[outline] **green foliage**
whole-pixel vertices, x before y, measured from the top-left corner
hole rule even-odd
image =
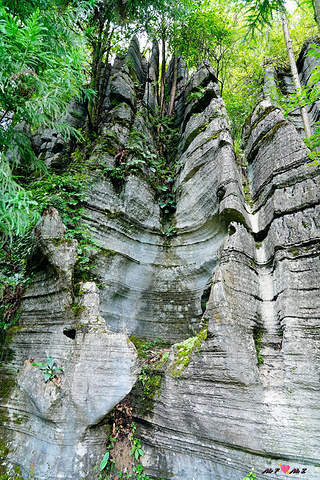
[[[244,480],[251,480],[256,478],[256,474],[255,474],[252,469],[243,479]]]
[[[140,374],[136,383],[131,393],[133,403],[136,407],[137,411],[145,415],[149,415],[153,411],[155,398],[156,395],[160,396],[163,377],[163,369],[168,359],[170,344],[159,337],[158,337],[153,341],[142,339],[135,336],[129,337],[138,350],[138,356],[141,360],[142,366]]]
[[[198,87],[197,90],[191,93],[190,94],[187,100],[188,103],[192,101],[192,100],[199,99],[203,98],[203,97],[205,93],[205,88],[201,87]]]
[[[35,203],[29,193],[25,191],[11,172],[17,170],[20,175],[31,175],[35,170],[44,172],[45,168],[41,161],[37,159],[31,147],[29,134],[38,128],[51,127],[68,137],[72,134],[79,138],[80,133],[62,121],[56,122],[65,110],[72,97],[77,95],[88,96],[88,91],[83,90],[82,86],[85,82],[87,64],[85,51],[79,47],[81,43],[81,36],[76,36],[69,27],[74,23],[71,11],[59,9],[55,2],[39,2],[40,9],[30,2],[8,2],[3,2],[7,9],[0,4],[0,156],[0,232],[3,240],[12,240],[13,236],[25,232],[40,216]]]
[[[32,204],[36,206],[36,215],[26,220],[25,229],[29,225],[28,230],[21,236],[22,230],[16,230],[20,235],[12,235],[11,244],[3,244],[0,250],[0,314],[1,318],[0,325],[0,340],[4,345],[10,336],[10,330],[18,324],[19,316],[18,310],[21,296],[25,285],[30,281],[32,272],[26,272],[27,260],[32,254],[36,246],[36,238],[31,228],[40,217],[39,212],[46,210],[50,205],[58,209],[67,228],[65,242],[75,238],[78,240],[78,259],[75,270],[76,275],[86,281],[90,276],[93,265],[93,261],[90,256],[94,243],[88,229],[80,223],[83,212],[83,204],[86,198],[86,192],[88,185],[88,178],[83,174],[67,172],[61,175],[51,174],[33,183],[28,193],[29,197],[33,199]],[[80,313],[79,307],[75,307],[75,315]],[[20,214],[19,220],[23,219]],[[25,204],[21,205],[22,210]]]
[[[136,437],[136,424],[133,422],[126,424],[128,418],[132,418],[132,413],[128,417],[118,417],[118,425],[115,429],[117,432],[115,437],[109,436],[109,441],[106,452],[100,464],[100,470],[102,473],[98,477],[98,479],[109,479],[113,478],[139,480],[151,480],[144,472],[143,465],[135,463],[144,455],[141,439]],[[124,438],[129,438],[131,446],[130,456],[132,456],[134,461],[132,472],[134,473],[128,473],[127,469],[124,471],[117,469],[117,460],[111,458],[114,453],[116,459],[117,454],[112,452],[112,451],[115,446],[116,442],[120,442]],[[115,408],[120,407],[120,411],[128,412],[128,405],[120,404]],[[123,448],[128,448],[127,442],[124,443]],[[129,409],[130,413],[132,410],[130,407]],[[113,428],[116,426],[113,423]],[[166,480],[162,478],[161,480]]]
[[[10,329],[15,326],[18,322],[21,314],[16,311],[17,301],[19,302],[22,290],[17,287],[8,289],[3,296],[2,301],[0,308],[0,332]],[[15,313],[13,316],[13,310]],[[3,334],[3,338],[5,337]],[[1,333],[0,338],[1,340]]]
[[[0,245],[4,243],[8,240],[12,243],[14,236],[24,234],[30,226],[30,224],[36,223],[40,218],[37,202],[33,199],[31,194],[20,186],[15,180],[12,174],[8,163],[0,152]]]
[[[111,452],[114,447],[117,440],[117,439],[113,437],[110,435],[108,440],[107,450],[102,459],[99,466],[100,473],[98,477],[99,480],[101,479],[105,479],[109,478],[112,472],[114,471],[115,467],[115,462],[111,457]],[[95,470],[99,467],[94,467]]]
[[[50,206],[54,207],[60,212],[61,218],[67,229],[67,237],[71,236],[71,231],[76,230],[83,213],[83,204],[87,198],[86,192],[89,184],[89,179],[86,174],[74,172],[67,172],[60,175],[53,173],[40,180],[34,182],[31,186],[31,191],[33,199],[37,202],[40,211],[44,211]]]
[[[180,344],[175,345],[174,357],[174,361],[170,367],[170,372],[173,377],[179,377],[190,362],[192,353],[196,351],[198,355],[200,354],[201,346],[202,341],[206,340],[207,336],[208,324],[202,328],[197,336],[191,337],[186,340]]]
[[[113,131],[105,132],[102,138],[98,139],[99,145],[97,151],[106,151],[114,156],[116,166],[112,167],[98,164],[95,158],[94,162],[96,167],[114,181],[115,186],[121,187],[126,178],[129,174],[141,174],[158,192],[160,210],[162,214],[164,228],[162,230],[163,235],[168,239],[175,235],[176,231],[176,227],[172,224],[172,216],[176,209],[176,197],[177,189],[174,185],[174,170],[176,166],[176,157],[178,142],[178,128],[174,126],[174,118],[161,117],[159,114],[150,114],[144,118],[148,127],[153,133],[155,141],[155,147],[151,146],[148,142],[144,134],[136,130],[131,131],[129,140],[125,147],[116,147],[118,141]]]
[[[235,60],[236,46],[239,41],[239,15],[234,6],[231,2],[217,0],[213,1],[204,1],[194,5],[190,11],[185,22],[177,30],[177,49],[186,61],[189,68],[197,68],[204,59],[208,60],[214,68],[222,91],[223,91],[228,69],[232,68],[233,61]],[[191,98],[201,98],[201,91],[193,93]]]
[[[247,15],[248,29],[252,34],[258,29],[262,29],[267,26],[271,27],[275,14],[281,13],[285,13],[285,0],[244,0],[247,8]]]
[[[176,210],[176,201],[177,187],[174,186],[174,173],[176,166],[176,157],[178,145],[178,130],[174,123],[174,119],[157,115],[150,116],[154,129],[157,146],[158,161],[153,164],[154,170],[149,169],[154,172],[154,182],[159,194],[159,205],[162,216],[162,221],[163,225],[162,234],[169,239],[176,234],[176,228],[173,224],[173,215]]]
[[[86,308],[85,306],[82,306],[78,304],[74,303],[73,305],[72,303],[72,308],[75,318],[79,317]]]
[[[308,105],[320,98],[320,66],[318,65],[312,70],[308,85],[303,90],[301,96],[294,95],[290,97],[291,102],[286,103],[287,110],[286,113],[288,113],[296,107],[296,104]],[[311,152],[308,157],[312,161],[314,165],[319,165],[320,130],[320,122],[314,123],[315,129],[313,135],[308,139],[303,139]],[[319,63],[320,57],[320,50],[318,45],[314,44],[309,48],[308,56],[316,58]]]
[[[258,365],[264,363],[264,360],[262,355],[260,352],[260,351],[263,347],[262,339],[263,333],[263,331],[260,326],[258,326],[254,328],[253,332],[253,336],[255,344],[255,349],[256,347]]]
[[[110,453],[111,452],[106,452],[101,462],[99,467],[101,471],[105,469],[109,461]]]
[[[73,172],[67,172],[60,175],[54,173],[49,175],[44,178],[33,183],[31,190],[34,199],[37,201],[40,211],[46,210],[49,206],[53,206],[60,212],[61,218],[66,227],[65,239],[77,239],[78,243],[78,260],[75,269],[75,275],[86,281],[90,278],[90,273],[94,265],[91,256],[93,246],[98,246],[94,241],[87,226],[81,223],[82,216],[84,212],[84,203],[87,198],[87,191],[89,184],[89,178],[87,174],[75,171]]]
[[[170,241],[171,238],[176,235],[177,231],[177,228],[173,225],[170,222],[169,224],[167,227],[167,228],[161,230],[161,233]],[[169,242],[168,243],[169,245]]]
[[[54,380],[58,372],[62,372],[64,371],[60,368],[59,368],[54,365],[55,361],[54,360],[50,355],[47,360],[47,362],[43,363],[41,362],[37,363],[33,362],[32,365],[39,368],[39,369],[44,371],[44,378],[45,382],[46,382],[50,380]]]
[[[311,104],[320,98],[320,66],[318,65],[311,70],[311,74],[307,85],[303,86],[300,93],[294,93],[287,97],[281,96],[280,101],[281,106],[286,116],[296,109]],[[320,52],[319,45],[315,44],[311,45],[306,56],[316,58],[319,64],[320,56]],[[316,132],[310,139],[306,139],[307,145],[312,149],[317,147],[317,139],[320,135],[317,127]],[[277,92],[277,93],[279,97],[279,92]]]
[[[151,480],[144,472],[144,468],[142,464],[138,465],[133,468],[134,475],[132,478],[135,480]],[[159,480],[165,480],[167,479],[162,478]],[[129,477],[126,478],[130,478],[130,475]]]
[[[23,480],[22,476],[21,475],[19,467],[16,467],[15,471],[14,472],[9,474],[5,473],[1,473],[1,470],[0,473],[0,480]],[[1,453],[0,455],[1,457]]]
[[[119,472],[118,475],[119,479],[124,480],[130,480],[128,479],[135,480],[152,480],[151,478],[144,473],[144,468],[142,464],[140,464],[133,467],[133,474],[130,474],[126,472]],[[162,478],[159,480],[167,480],[163,478]]]
[[[1,133],[3,142],[8,136],[8,128],[3,130],[4,120],[11,128],[24,120],[34,128],[48,125],[61,131],[66,134],[77,133],[64,123],[55,124],[59,116],[63,113],[71,98],[79,94],[85,79],[86,58],[82,49],[78,48],[79,36],[76,41],[71,29],[67,29],[68,22],[74,21],[70,13],[59,16],[57,8],[52,5],[50,11],[42,12],[38,9],[33,10],[29,16],[24,16],[23,23],[19,17],[12,14],[3,8],[0,9],[0,30],[2,34],[0,44],[0,105],[3,112],[1,118],[2,126]],[[49,23],[54,20],[54,29]]]
[[[136,336],[131,336],[130,339],[135,346],[138,352],[138,356],[140,359],[147,358],[148,353],[153,352],[153,353],[157,352],[161,353],[164,349],[168,349],[171,345],[170,342],[164,340],[160,337],[158,337],[153,341],[143,339]]]
[[[135,407],[140,414],[145,415],[149,415],[153,412],[155,399],[156,395],[160,396],[161,390],[161,386],[163,378],[163,372],[159,371],[160,367],[166,362],[162,358],[162,354],[156,362],[149,366],[147,365],[143,366],[140,374],[132,392],[132,396]]]
[[[17,237],[12,241],[11,245],[7,245],[6,248],[0,248],[0,301],[5,301],[6,290],[10,291],[10,296],[16,294],[18,285],[22,288],[28,279],[25,275],[25,269],[27,258],[30,254],[33,248],[33,243],[30,232],[28,232],[23,236]]]
[[[169,352],[166,352],[162,354],[162,359],[161,357],[162,362],[168,362],[169,354]]]
[[[19,312],[21,298],[24,290],[25,285],[29,282],[29,278],[25,273],[27,258],[33,248],[33,242],[29,231],[23,236],[17,238],[4,248],[0,248],[0,361],[9,361],[12,357],[13,353],[9,345],[12,338],[12,334],[14,330],[19,328],[20,310]]]
[[[189,0],[183,0],[178,2],[171,0],[165,1],[157,0],[153,2],[146,2],[143,8],[139,8],[137,19],[140,21],[148,35],[153,40],[160,42],[163,38],[168,42],[170,51],[175,52],[177,45],[177,36],[179,28],[186,24],[188,17],[196,6],[204,2],[200,1],[202,0],[194,2]]]
[[[139,460],[140,456],[144,456],[144,452],[141,447],[141,440],[139,439],[133,439],[132,442],[132,448],[130,454],[134,456],[135,460]]]
[[[238,41],[231,52],[232,64],[227,70],[223,93],[223,97],[230,117],[234,136],[241,132],[244,121],[258,102],[262,97],[262,92],[264,73],[264,63],[271,63],[277,68],[288,68],[287,53],[280,21],[276,19],[272,22],[272,27],[268,27],[263,33],[256,31],[254,38],[247,37],[244,43],[243,39],[247,30],[245,19],[240,17],[235,27],[238,37]],[[294,51],[297,57],[305,41],[311,36],[315,35],[317,30],[311,9],[307,4],[295,10],[288,18]]]

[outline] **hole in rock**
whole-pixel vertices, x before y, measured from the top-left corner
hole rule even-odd
[[[67,328],[63,330],[63,334],[69,338],[74,340],[76,336],[76,329],[68,328]]]
[[[218,200],[221,202],[224,197],[224,196],[226,192],[226,189],[223,185],[222,187],[218,189],[217,194]]]
[[[229,225],[228,232],[230,236],[236,233],[236,229],[233,225]]]
[[[225,139],[220,139],[219,142],[219,149],[221,149],[225,146],[229,146],[229,148],[232,144],[231,145],[230,141],[228,141]]]
[[[62,143],[57,143],[53,146],[52,151],[54,154],[62,152],[64,148],[64,144]]]
[[[269,226],[268,226],[263,230],[253,234],[255,242],[262,242],[266,238],[268,234]]]

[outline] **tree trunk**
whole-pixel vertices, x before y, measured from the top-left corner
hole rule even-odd
[[[313,7],[314,9],[315,19],[318,26],[318,30],[320,31],[320,0],[312,0]]]
[[[165,33],[163,29],[162,32],[162,57],[161,74],[161,78],[160,99],[160,112],[161,116],[162,116],[164,108],[165,92],[165,73],[166,61],[165,40]]]
[[[287,21],[286,14],[282,14],[282,24],[289,60],[295,88],[296,92],[298,96],[302,93],[302,90],[296,64],[292,47],[292,43],[290,35]],[[309,117],[305,106],[300,106],[300,110],[307,139],[312,135],[311,127]]]
[[[173,76],[173,80],[171,90],[169,105],[168,110],[168,117],[171,117],[173,110],[175,97],[177,84],[177,74],[178,60],[178,56],[174,54]]]

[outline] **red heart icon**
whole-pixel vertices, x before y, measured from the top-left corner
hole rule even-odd
[[[290,468],[289,465],[281,465],[281,470],[284,472],[288,472]]]

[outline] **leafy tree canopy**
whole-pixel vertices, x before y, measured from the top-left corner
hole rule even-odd
[[[28,196],[16,182],[11,173],[18,167],[25,169],[25,173],[30,174],[36,168],[44,169],[44,165],[36,158],[31,148],[27,131],[34,131],[38,128],[48,126],[59,130],[66,135],[74,133],[68,125],[56,122],[66,108],[72,97],[88,91],[83,88],[87,78],[88,59],[81,36],[75,35],[69,27],[73,19],[73,11],[67,8],[61,11],[59,3],[40,1],[36,2],[3,2],[0,6],[0,156],[1,167],[0,192],[2,200],[0,205],[1,231],[5,237],[21,230],[23,225],[27,225],[27,220],[33,213],[34,202],[27,200]]]

